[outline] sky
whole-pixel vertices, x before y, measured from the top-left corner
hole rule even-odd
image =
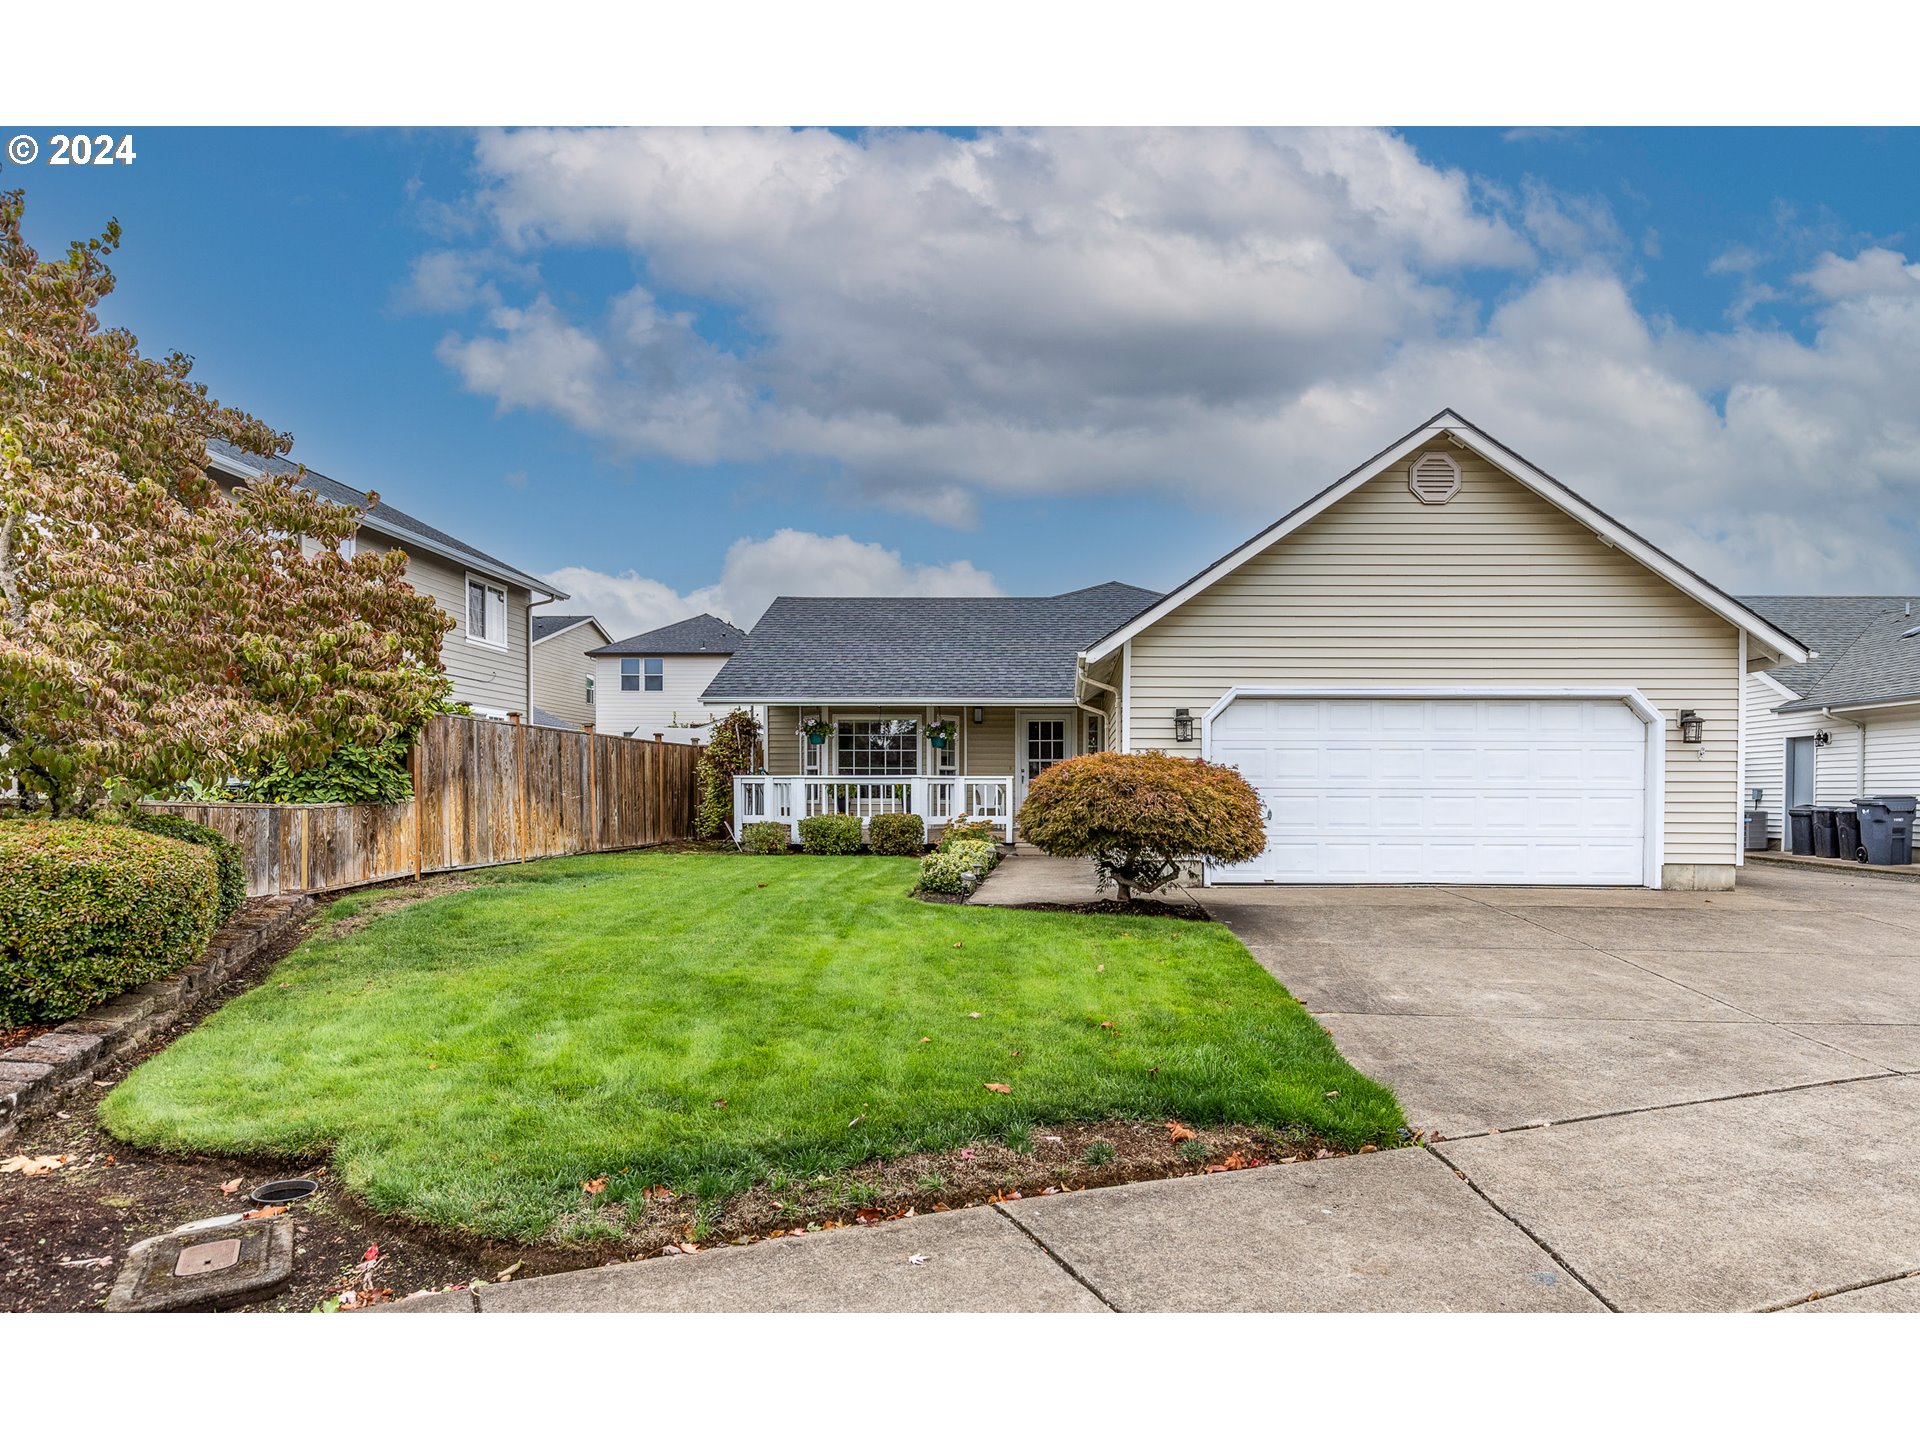
[[[342,131],[315,129],[136,130],[132,165],[0,168],[0,187],[25,187],[29,241],[49,252],[117,217],[125,232],[106,320],[135,331],[147,352],[186,351],[215,396],[295,435],[294,457],[558,584],[620,636],[708,609],[749,627],[775,594],[1047,594],[1113,579],[1170,588],[1438,410],[1451,407],[1723,587],[1739,593],[1901,593],[1920,586],[1920,130]]]

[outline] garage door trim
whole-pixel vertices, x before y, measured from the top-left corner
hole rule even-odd
[[[1273,686],[1247,685],[1230,687],[1205,713],[1202,724],[1202,756],[1213,760],[1213,722],[1238,699],[1367,700],[1616,700],[1626,705],[1643,723],[1646,739],[1644,871],[1643,884],[1649,888],[1660,888],[1663,864],[1665,717],[1636,687],[1615,685],[1569,686],[1480,685],[1379,687]],[[1213,884],[1211,873],[1203,873],[1203,884]]]

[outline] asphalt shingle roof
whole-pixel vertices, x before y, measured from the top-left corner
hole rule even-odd
[[[703,699],[718,703],[827,700],[1065,700],[1073,696],[1076,654],[1159,598],[1157,593],[1116,581],[1052,597],[779,597],[709,687]]]
[[[617,641],[586,653],[597,656],[644,655],[733,654],[748,640],[747,633],[708,612],[694,617]]]
[[[1920,636],[1905,639],[1904,632],[1920,626],[1920,599],[1904,596],[1743,596],[1742,602],[1796,636],[1818,653],[1804,664],[1777,667],[1767,673],[1803,698],[1779,706],[1784,712],[1920,698]]]
[[[427,549],[453,555],[491,576],[561,600],[567,597],[547,581],[512,566],[382,501],[367,509],[368,494],[309,468],[301,476],[300,466],[281,457],[262,457],[216,439],[208,440],[209,452],[245,467],[274,474],[299,477],[298,483],[324,499],[366,510],[362,524],[400,541],[423,541]]]
[[[537,642],[581,623],[595,620],[594,616],[577,614],[571,615],[536,614],[532,616],[532,640]]]

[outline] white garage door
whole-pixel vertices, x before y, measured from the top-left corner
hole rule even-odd
[[[1211,723],[1210,758],[1237,767],[1260,793],[1268,812],[1268,849],[1251,863],[1210,870],[1215,883],[1448,883],[1638,885],[1644,881],[1646,735],[1643,721],[1620,701],[1535,699],[1267,699],[1237,698]]]

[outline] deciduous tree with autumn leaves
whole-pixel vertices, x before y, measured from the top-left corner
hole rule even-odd
[[[0,746],[0,769],[56,814],[87,813],[117,782],[146,795],[192,780],[214,782],[280,761],[297,769],[320,762],[342,743],[377,744],[405,730],[445,696],[438,646],[452,619],[404,582],[405,556],[397,550],[341,553],[360,515],[273,475],[223,494],[207,475],[207,439],[217,437],[259,455],[285,455],[292,439],[210,398],[186,356],[143,357],[131,332],[101,325],[97,308],[115,286],[107,261],[121,239],[117,223],[56,259],[42,259],[23,238],[24,193],[0,191]]]

